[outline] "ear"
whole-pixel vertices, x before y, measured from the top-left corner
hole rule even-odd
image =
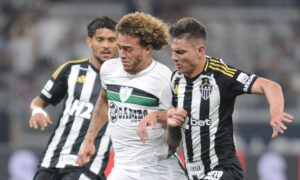
[[[197,52],[199,56],[201,56],[205,55],[205,46],[203,45],[199,45],[197,48]]]
[[[92,44],[92,39],[90,37],[86,37],[86,41],[87,45],[91,48]]]
[[[146,52],[150,54],[153,48],[152,45],[147,45],[145,48]]]

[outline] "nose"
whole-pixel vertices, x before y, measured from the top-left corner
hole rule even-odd
[[[174,61],[178,60],[177,59],[176,53],[174,52],[172,52],[171,60],[172,59]]]
[[[105,40],[102,45],[103,45],[103,48],[109,48],[110,46],[110,42],[107,40]]]
[[[125,52],[124,54],[125,51],[121,48],[118,49],[119,53],[119,57],[122,59],[126,58],[125,57]]]

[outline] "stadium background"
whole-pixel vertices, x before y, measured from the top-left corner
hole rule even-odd
[[[108,15],[118,21],[124,14],[138,10],[150,13],[163,19],[166,23],[171,23],[184,16],[192,16],[200,20],[206,25],[208,32],[207,54],[214,57],[221,57],[227,63],[256,74],[274,80],[282,85],[286,100],[286,112],[293,114],[295,118],[294,123],[288,126],[288,131],[275,139],[271,139],[272,130],[268,123],[269,119],[268,104],[263,97],[247,95],[238,97],[234,116],[235,130],[235,139],[239,153],[245,169],[247,180],[267,180],[267,176],[273,180],[300,180],[300,125],[299,121],[300,97],[300,0],[228,0],[224,1],[208,0],[84,0],[0,0],[0,124],[0,180],[24,180],[31,179],[42,151],[46,145],[54,126],[48,128],[43,132],[30,129],[28,123],[30,116],[28,109],[29,104],[32,98],[37,95],[44,84],[57,66],[68,60],[90,57],[90,50],[86,45],[84,39],[86,35],[86,26],[95,16]],[[153,53],[153,57],[159,60],[173,69],[173,64],[170,58],[170,48],[166,47],[163,51]],[[54,121],[58,116],[61,106],[46,108]]]

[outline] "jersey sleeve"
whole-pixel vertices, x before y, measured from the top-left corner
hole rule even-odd
[[[237,96],[246,93],[250,94],[251,93],[251,89],[254,83],[257,78],[258,77],[254,74],[250,74],[240,70],[239,71],[238,69],[233,77],[229,87],[229,91],[228,93],[234,96]]]
[[[66,95],[68,86],[67,81],[67,77],[68,71],[70,66],[66,64],[62,64],[52,75],[52,76],[47,82],[44,86],[41,92],[40,97],[45,101],[53,105],[55,105],[59,103],[64,97]]]
[[[99,76],[100,74],[101,84],[102,88],[106,91],[107,89],[106,80],[107,76],[106,78],[107,70],[107,65],[106,60],[102,65],[100,69]]]
[[[162,87],[161,91],[160,96],[159,110],[165,110],[171,107],[172,105],[172,91],[170,87],[171,73],[170,69],[169,71],[165,71],[166,75],[165,77],[165,81],[162,82]]]

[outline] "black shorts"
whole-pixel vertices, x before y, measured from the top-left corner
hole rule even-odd
[[[106,179],[103,173],[101,176],[95,174],[89,170],[83,167],[77,167],[57,168],[46,168],[40,167],[36,173],[33,179],[36,180],[82,180],[106,180]]]
[[[234,157],[234,158],[226,160],[226,162],[222,165],[218,165],[212,170],[207,173],[205,178],[201,179],[204,180],[243,180],[244,178],[243,174],[243,170],[240,162],[238,158],[239,157]]]

